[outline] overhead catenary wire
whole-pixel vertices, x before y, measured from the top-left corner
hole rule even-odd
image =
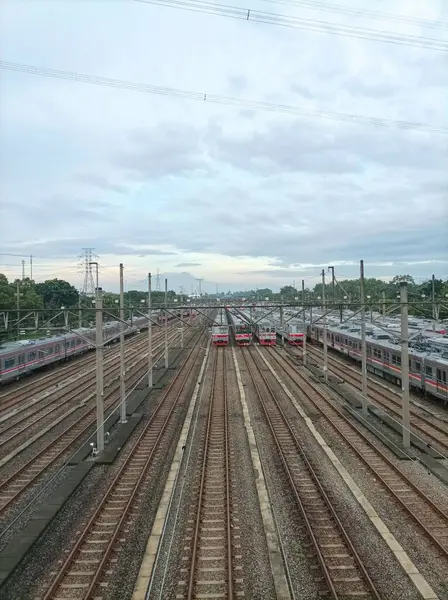
[[[330,111],[258,101],[249,100],[232,97],[159,86],[103,77],[94,75],[88,75],[76,72],[52,69],[8,61],[0,61],[0,68],[6,70],[96,85],[139,92],[211,103],[248,109],[274,112],[298,116],[369,125],[380,127],[404,129],[444,135],[448,134],[448,126],[439,126],[416,122],[394,120]]]
[[[421,17],[413,17],[400,14],[341,5],[337,5],[314,0],[262,0],[270,3],[288,5],[297,8],[306,8],[312,10],[332,13],[346,16],[391,22],[407,25],[443,30],[448,28],[448,22],[428,19]]]
[[[255,10],[250,8],[231,6],[203,0],[133,0],[139,3],[155,5],[230,18],[292,28],[353,38],[390,43],[440,51],[448,51],[448,41],[413,35],[387,32],[374,29],[334,23],[322,20],[291,16]]]

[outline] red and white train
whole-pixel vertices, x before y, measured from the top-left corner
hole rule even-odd
[[[276,330],[274,325],[269,321],[264,319],[255,324],[255,334],[258,340],[260,345],[272,346],[276,345]]]
[[[236,345],[242,346],[246,346],[252,344],[252,339],[253,335],[251,326],[239,315],[233,310],[227,310],[227,315],[229,320],[230,326],[233,330],[233,333]]]
[[[212,327],[211,333],[212,339],[212,344],[216,346],[227,346],[229,342],[229,327],[225,315],[221,313],[214,319],[215,323]]]

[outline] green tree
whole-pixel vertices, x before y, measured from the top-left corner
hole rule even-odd
[[[293,300],[298,294],[296,288],[290,285],[285,285],[287,286],[283,286],[280,290],[280,294],[285,298],[283,299]]]
[[[7,278],[4,274],[0,273],[0,310],[5,310],[15,308],[14,304],[15,300],[13,287],[9,283]]]
[[[59,308],[63,306],[68,307],[74,307],[78,302],[79,293],[69,282],[56,278],[51,280],[47,280],[42,283],[35,284],[36,291],[43,299],[44,304],[46,308],[53,309]]]
[[[412,276],[407,274],[405,275],[395,275],[391,282],[394,285],[398,285],[401,281],[405,281],[409,284],[415,286],[415,282]]]

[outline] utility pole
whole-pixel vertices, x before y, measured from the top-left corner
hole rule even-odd
[[[205,279],[201,278],[197,278],[196,280],[198,284],[198,289],[199,297],[202,297],[202,281]]]
[[[25,261],[26,260],[22,259],[22,280],[26,279],[25,278]]]
[[[20,298],[22,294],[21,295],[20,288],[20,282],[21,281],[17,280],[16,287],[16,301],[17,321],[17,338],[19,341],[20,337]]]
[[[432,278],[432,286],[431,290],[432,304],[432,321],[433,319],[432,326],[433,332],[435,332],[436,320],[436,315],[435,294],[435,276],[433,273]]]
[[[125,324],[124,323],[124,268],[122,263],[120,263],[119,270],[120,279],[119,284],[120,297],[119,298],[120,324],[120,400],[121,398],[120,407],[120,420],[122,424],[127,422],[125,378],[125,356],[124,333]]]
[[[181,312],[181,347],[183,350],[184,344],[184,322],[183,309]]]
[[[302,280],[302,299],[303,319],[302,317],[303,323],[303,334],[304,332],[303,339],[303,365],[306,365],[306,354],[307,332],[306,322],[305,307],[305,282],[306,281]]]
[[[409,392],[409,349],[408,326],[408,293],[406,281],[400,281],[400,288],[401,314],[401,370],[402,374],[401,378],[402,388],[402,420],[403,448],[410,449],[410,415]]]
[[[168,314],[167,310],[168,300],[168,287],[167,280],[165,277],[165,333],[165,369],[168,369],[168,335]]]
[[[328,380],[328,359],[327,336],[327,331],[326,308],[325,285],[325,271],[323,268],[322,273],[322,294],[323,316],[323,338],[324,360],[323,370],[324,372],[324,380],[327,384]]]
[[[148,317],[149,321],[148,328],[148,387],[150,390],[153,386],[153,374],[152,351],[152,333],[151,310],[151,300],[152,284],[151,273],[148,273]]]
[[[284,324],[283,305],[283,295],[281,295],[280,317],[280,322],[281,336],[282,346],[286,345],[285,344],[284,333],[285,335],[284,328]]]
[[[33,280],[33,257],[34,256],[30,255],[30,279]]]
[[[365,287],[364,274],[364,263],[362,259],[360,262],[360,290],[361,312],[361,332],[362,366],[362,411],[366,416],[368,412],[367,408],[368,404],[367,374],[367,356],[366,333]]]
[[[385,293],[383,290],[382,295],[382,311],[383,317],[385,316],[386,312],[386,302]]]
[[[78,327],[81,328],[82,328],[82,313],[81,300],[81,296],[79,293],[78,298]]]
[[[97,287],[96,294],[96,300],[95,304],[96,308],[96,402],[97,424],[97,449],[99,453],[104,449],[104,413],[103,390],[103,323],[102,300],[102,290]]]
[[[334,266],[330,266],[329,265],[328,270],[331,270],[332,274],[332,302],[334,306],[336,302],[335,293],[335,283]]]

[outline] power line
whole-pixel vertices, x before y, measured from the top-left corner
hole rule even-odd
[[[0,68],[6,70],[90,84],[164,96],[168,96],[241,108],[274,112],[298,116],[370,125],[381,127],[394,128],[448,135],[448,126],[435,126],[422,123],[362,116],[354,114],[312,109],[258,101],[246,100],[238,98],[157,86],[146,84],[82,74],[76,72],[57,70],[18,63],[0,61]]]
[[[444,40],[404,34],[385,32],[378,30],[348,25],[337,24],[326,21],[285,15],[254,10],[247,8],[230,6],[202,0],[133,0],[140,3],[155,5],[230,18],[299,29],[373,41],[378,41],[440,51],[448,51],[448,42]]]
[[[448,28],[448,23],[441,21],[432,20],[419,17],[411,17],[394,13],[385,12],[332,4],[311,0],[262,0],[271,3],[289,5],[298,8],[307,8],[313,10],[321,11],[350,16],[398,23],[408,25],[424,27],[436,29],[444,29]]]

